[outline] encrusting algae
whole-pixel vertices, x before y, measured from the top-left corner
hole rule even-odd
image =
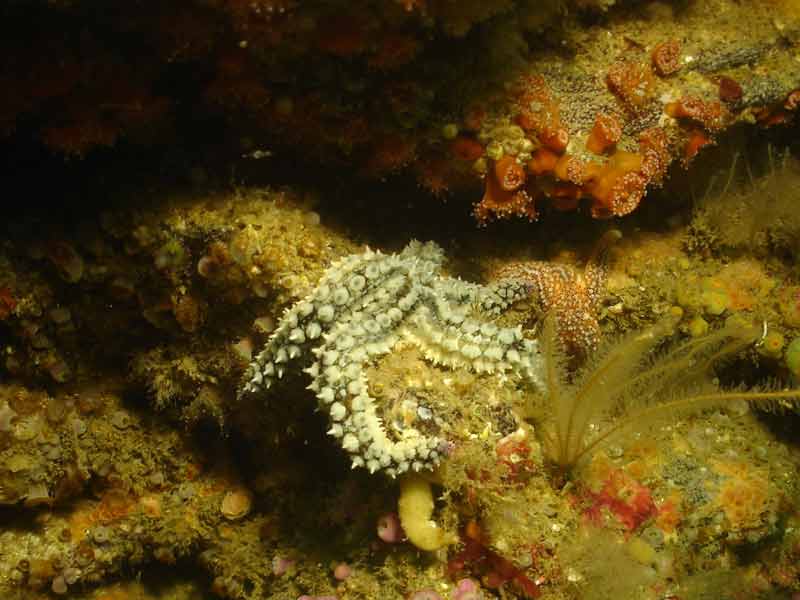
[[[104,389],[88,374],[92,356],[66,352],[80,381],[66,397],[16,383],[0,402],[0,441],[6,467],[1,473],[7,504],[22,502],[24,512],[50,515],[44,531],[3,532],[0,537],[7,556],[2,586],[11,593],[44,590],[68,596],[81,587],[104,589],[109,579],[124,578],[126,564],[195,563],[218,597],[296,599],[307,593],[399,598],[427,590],[452,597],[470,589],[521,597],[581,598],[587,587],[632,597],[669,582],[697,590],[696,564],[746,582],[749,565],[735,554],[775,539],[781,553],[757,552],[755,562],[775,567],[758,585],[792,589],[793,533],[786,530],[786,509],[793,505],[797,455],[762,426],[744,402],[791,411],[797,394],[773,381],[763,389],[732,389],[713,380],[732,376],[722,358],[779,368],[793,366],[792,321],[756,327],[728,318],[767,314],[773,324],[781,313],[758,257],[714,271],[715,265],[681,253],[680,236],[638,238],[630,233],[616,247],[660,248],[662,267],[681,276],[661,278],[624,254],[591,253],[585,273],[563,264],[575,284],[597,268],[593,316],[603,336],[580,360],[566,353],[555,311],[522,278],[504,277],[482,284],[457,279],[440,246],[415,242],[399,253],[359,252],[345,242],[338,244],[339,260],[319,267],[316,281],[286,289],[283,273],[265,299],[240,271],[159,271],[170,285],[177,280],[212,309],[194,333],[139,304],[140,320],[163,332],[152,346],[128,337],[132,372],[116,380],[133,404]],[[377,463],[376,473],[348,469],[355,454],[333,428],[358,425],[353,393],[326,368],[346,369],[335,356],[392,342],[360,363],[358,379],[372,402],[380,433],[390,440],[435,440],[437,473],[431,457],[412,459]],[[71,315],[68,328],[61,312],[40,322],[57,349],[86,328],[79,304],[69,304],[59,289],[96,289],[82,278],[51,287]],[[246,367],[261,339],[270,355],[259,368],[273,365],[272,388],[233,399],[237,380],[252,381],[256,371]],[[22,323],[36,296],[14,295],[20,307],[5,317],[16,357],[37,350]],[[209,278],[238,286],[232,317],[214,306]],[[625,586],[598,567],[598,556],[613,556],[620,543],[618,561],[635,558]],[[47,280],[33,264],[29,272],[14,269],[14,290],[42,290],[32,282]],[[212,439],[213,461],[183,433],[186,426]],[[207,246],[185,243],[187,266],[209,256]],[[760,285],[737,290],[726,282],[744,269]],[[394,533],[376,537],[375,525],[397,509]],[[729,294],[725,312],[708,310],[708,292]],[[319,390],[305,391],[301,368],[313,370],[317,363]],[[330,403],[318,397],[319,419],[308,401],[328,387],[337,394]],[[693,338],[684,329],[701,314],[707,326]],[[338,338],[358,332],[363,328],[361,341],[339,349]],[[631,280],[648,286],[647,295],[630,296]],[[198,220],[201,231],[220,231],[221,222]],[[86,252],[84,269],[91,274],[100,259]],[[696,272],[702,275],[683,292],[674,288]],[[608,329],[611,324],[632,329],[621,340]],[[790,339],[774,351],[778,326]],[[264,245],[246,259],[263,265]],[[222,322],[235,333],[226,337],[213,334]],[[152,243],[148,261],[157,259],[162,245]],[[650,318],[651,329],[640,330],[636,319]],[[605,250],[615,231],[594,244]],[[544,327],[527,324],[550,313]],[[309,465],[327,474],[309,479]],[[426,568],[419,567],[417,550],[425,551]],[[221,427],[203,430],[205,416]],[[282,248],[287,240],[274,236],[269,243]],[[337,401],[348,415],[335,420]],[[288,222],[295,210],[282,199]],[[136,399],[146,395],[158,413]],[[26,260],[11,252],[7,265]],[[650,443],[636,440],[644,426]],[[617,302],[631,310],[610,313]],[[391,307],[406,313],[392,321]],[[137,318],[130,303],[124,318]],[[303,301],[314,307],[303,317]],[[290,359],[292,344],[302,351]]]

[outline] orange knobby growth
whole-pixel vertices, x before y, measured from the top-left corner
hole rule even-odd
[[[502,190],[509,192],[516,190],[522,186],[526,180],[526,176],[525,171],[515,158],[510,156],[505,156],[497,161],[494,166],[494,172],[498,183]]]
[[[694,158],[703,147],[710,144],[713,144],[713,139],[700,129],[696,129],[691,132],[684,148],[682,164],[686,167]]]
[[[596,120],[587,140],[586,146],[589,151],[598,154],[602,154],[613,148],[620,139],[622,134],[622,128],[617,118],[611,115],[600,113],[596,116]]]
[[[431,157],[415,162],[415,169],[418,183],[432,195],[436,197],[444,197],[450,190],[450,183],[453,173],[450,162],[440,157]]]
[[[569,141],[569,134],[567,130],[562,127],[560,127],[553,129],[548,128],[539,133],[539,139],[542,145],[559,154],[563,153],[567,148]]]
[[[586,163],[576,157],[569,155],[563,155],[557,162],[555,166],[554,173],[559,180],[579,185],[585,181],[586,177]]]
[[[561,154],[566,147],[568,135],[561,125],[559,106],[553,97],[543,77],[536,75],[523,77],[516,83],[515,100],[520,113],[515,117],[515,122],[524,130],[536,133],[543,145]]]
[[[787,110],[792,111],[796,110],[800,104],[800,90],[794,90],[788,95],[783,107]]]
[[[638,205],[644,195],[647,180],[641,172],[644,162],[643,157],[638,154],[621,151],[617,151],[605,165],[591,170],[592,178],[586,185],[586,189],[593,199],[591,210],[593,218],[605,218],[613,216],[623,216],[633,211]]]
[[[482,199],[474,208],[473,214],[480,225],[484,225],[494,218],[507,218],[513,216],[526,217],[530,220],[535,220],[539,217],[535,207],[535,190],[531,192],[524,188],[520,189],[525,180],[525,172],[513,157],[505,157],[494,165],[485,178],[485,191]]]
[[[681,68],[680,57],[681,46],[679,40],[671,39],[657,45],[654,49],[651,55],[652,65],[658,75],[665,77],[674,74]]]
[[[463,118],[463,124],[465,128],[471,131],[479,131],[486,116],[486,110],[481,104],[472,104],[466,108]]]
[[[722,128],[725,114],[725,110],[719,101],[705,101],[700,98],[685,96],[677,101],[669,103],[665,106],[665,112],[670,116],[674,118],[683,118],[691,120],[701,125],[709,131],[717,131]]]
[[[639,152],[643,158],[641,172],[647,182],[659,183],[665,174],[670,162],[669,144],[665,131],[661,128],[656,126],[648,129],[640,133],[639,140]]]
[[[582,188],[577,185],[569,183],[557,183],[552,189],[550,193],[551,205],[555,210],[563,212],[570,211],[577,209],[582,195]]]
[[[738,82],[729,77],[721,76],[718,80],[718,84],[719,88],[718,93],[721,100],[728,103],[734,104],[740,101],[743,96],[743,91]]]
[[[540,148],[533,152],[532,157],[527,166],[529,173],[535,176],[539,176],[553,173],[556,165],[559,159],[558,155],[552,151],[546,148]]]
[[[375,142],[371,148],[364,169],[365,173],[370,176],[381,176],[400,169],[412,161],[416,150],[415,143],[396,134],[387,134]]]
[[[451,142],[450,147],[452,152],[457,159],[468,162],[473,162],[483,155],[484,149],[482,145],[476,140],[467,136],[459,135]]]
[[[755,109],[754,114],[759,125],[766,128],[779,125],[786,125],[792,121],[792,113],[786,110],[779,108],[762,108],[760,109]]]
[[[627,111],[633,113],[640,113],[653,99],[655,82],[650,65],[634,61],[620,61],[613,64],[606,75],[606,82],[610,90],[621,102]]]
[[[17,302],[14,297],[10,289],[3,286],[0,290],[0,320],[3,320],[9,316],[17,306]]]

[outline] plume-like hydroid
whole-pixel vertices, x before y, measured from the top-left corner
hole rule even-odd
[[[678,344],[668,344],[667,339],[674,330],[674,321],[665,321],[643,331],[633,333],[605,344],[580,372],[571,377],[566,368],[566,359],[555,334],[554,316],[547,316],[543,329],[541,346],[546,366],[546,410],[531,410],[530,416],[540,424],[548,457],[561,472],[568,473],[600,447],[621,433],[662,421],[720,406],[739,400],[773,409],[800,403],[800,389],[780,389],[775,385],[757,389],[741,389],[723,390],[715,383],[713,367],[753,344],[759,336],[755,328],[737,325],[726,326],[701,337]]]

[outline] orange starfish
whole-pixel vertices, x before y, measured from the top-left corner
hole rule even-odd
[[[607,261],[608,249],[622,236],[618,230],[609,230],[597,243],[583,271],[579,272],[570,266],[539,261],[511,264],[501,270],[499,274],[501,279],[510,279],[523,284],[529,294],[536,294],[540,309],[544,312],[555,312],[559,337],[566,350],[573,355],[585,356],[597,347],[600,337],[600,328],[597,319],[597,313],[608,275]]]

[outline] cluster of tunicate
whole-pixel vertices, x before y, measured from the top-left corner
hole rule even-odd
[[[0,390],[0,505],[22,504],[29,508],[60,505],[80,494],[89,480],[140,491],[152,484],[153,478],[163,467],[162,449],[175,448],[178,442],[174,433],[145,431],[138,417],[123,406],[116,395],[93,388],[81,388],[73,393],[54,396],[18,385],[1,385]],[[157,439],[161,447],[157,450],[150,445]]]
[[[86,477],[79,467],[76,454],[71,445],[64,444],[63,440],[75,418],[75,400],[49,397],[42,393],[33,393],[17,386],[0,386],[0,472],[0,505],[12,505],[22,501],[26,507],[48,505],[69,495]]]
[[[778,297],[778,306],[781,314],[787,326],[795,328],[800,328],[800,286],[791,286],[783,289]]]
[[[40,274],[25,274],[29,279],[21,285],[13,266],[9,265],[9,274],[16,280],[17,288],[13,291],[0,285],[0,316],[7,320],[13,334],[5,351],[3,366],[14,375],[34,371],[47,374],[56,383],[64,383],[73,379],[73,369],[65,359],[65,346],[74,345],[76,326],[72,310],[53,301],[53,287],[64,285],[60,282],[44,282]],[[67,285],[74,285],[81,277],[64,276]],[[1,309],[6,306],[6,313]]]
[[[800,378],[800,336],[792,340],[786,350],[785,358],[787,366],[792,375],[797,378]]]
[[[322,225],[307,196],[261,189],[219,198],[207,205],[208,196],[165,199],[156,210],[109,210],[95,224],[89,220],[78,230],[48,227],[25,221],[19,223],[0,250],[0,324],[5,334],[0,374],[28,380],[41,376],[56,384],[78,384],[112,362],[149,388],[158,408],[176,406],[182,419],[191,424],[201,419],[225,420],[226,391],[236,386],[243,361],[250,361],[251,345],[259,344],[270,332],[275,304],[293,301],[305,294],[328,261],[353,249],[356,245]],[[221,326],[241,333],[239,346],[211,338]],[[158,329],[160,334],[145,342],[143,332]],[[246,305],[246,311],[224,310],[228,307]]]
[[[469,316],[474,305],[492,307],[511,301],[519,293],[515,288],[493,289],[442,276],[438,272],[444,260],[443,251],[433,243],[423,244],[413,241],[400,254],[388,255],[371,251],[347,257],[331,266],[311,294],[286,311],[274,333],[248,370],[242,394],[266,390],[294,364],[305,363],[304,371],[313,379],[309,386],[332,421],[329,432],[350,455],[353,467],[365,467],[372,472],[383,470],[391,476],[410,470],[418,471],[436,466],[448,446],[446,441],[410,426],[390,436],[376,410],[376,400],[370,394],[364,366],[393,350],[400,342],[418,347],[429,361],[450,369],[466,369],[481,373],[515,374],[537,384],[540,366],[535,342],[524,338],[521,328],[501,328],[486,320]]]
[[[757,352],[763,358],[787,368],[790,373],[796,376],[799,371],[796,346],[792,346],[793,333],[800,328],[800,287],[788,285],[780,286],[775,275],[768,272],[761,263],[749,258],[741,258],[708,275],[702,277],[690,272],[676,284],[676,301],[683,320],[682,330],[693,338],[702,337],[719,324],[737,322],[744,324],[759,323],[764,329],[762,336],[756,345]]]
[[[188,466],[177,435],[172,431],[155,428],[144,429],[138,417],[123,406],[117,395],[94,386],[76,388],[73,393],[54,396],[18,385],[1,385],[0,393],[0,505],[14,506],[16,510],[39,514],[41,525],[34,528],[22,527],[0,532],[0,596],[9,597],[9,585],[31,591],[47,589],[58,595],[68,594],[77,585],[99,582],[109,573],[118,571],[129,556],[143,551],[130,545],[137,536],[146,536],[148,545],[155,534],[147,528],[168,509],[165,470],[172,482],[178,469],[185,473]],[[245,505],[236,495],[223,503],[219,493],[205,502],[221,505],[219,518],[242,519],[246,513]],[[69,501],[82,496],[90,479],[93,484],[91,498],[76,502]],[[183,514],[184,508],[176,498],[173,512]],[[139,532],[131,538],[130,532],[135,529]],[[130,516],[137,520],[124,522]],[[169,486],[178,487],[177,480]]]

